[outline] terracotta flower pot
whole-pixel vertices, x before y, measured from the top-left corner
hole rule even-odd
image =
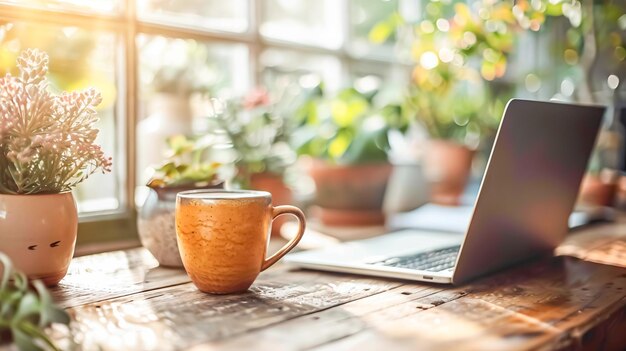
[[[316,195],[315,202],[317,215],[325,225],[338,226],[351,226],[383,224],[385,219],[382,210],[383,202],[388,180],[393,167],[387,163],[356,165],[331,165],[325,162],[317,160],[312,163],[309,172],[316,185]]]
[[[76,204],[71,193],[32,195],[8,195],[0,194],[0,250],[9,256],[17,269],[23,272],[31,279],[40,279],[48,286],[54,286],[65,276],[74,253],[77,233],[78,218]]]
[[[459,205],[461,197],[465,189],[470,175],[472,162],[475,152],[466,146],[449,141],[443,140],[431,140],[427,142],[424,158],[424,168],[427,180],[431,183],[431,202],[443,205]]]
[[[282,176],[266,172],[262,173],[252,174],[250,178],[250,190],[257,190],[266,191],[272,194],[272,202],[274,206],[281,205],[291,205],[293,201],[293,197],[291,189],[284,183]],[[280,231],[284,223],[292,219],[286,216],[282,216],[273,221],[272,226],[272,236],[276,237],[280,235]]]
[[[603,177],[596,175],[587,174],[583,179],[580,188],[578,202],[589,205],[606,206],[613,206],[618,187],[618,183],[616,179],[611,179],[614,177]]]
[[[223,182],[221,182],[203,187],[188,186],[168,187],[150,188],[149,193],[145,200],[138,210],[138,215],[137,222],[139,238],[143,246],[156,258],[160,265],[171,267],[183,267],[177,243],[175,225],[175,213],[176,195],[182,191],[200,189],[223,189]]]

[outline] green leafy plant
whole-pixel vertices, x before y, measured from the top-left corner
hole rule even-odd
[[[148,183],[149,187],[157,188],[162,187],[177,187],[189,185],[200,187],[214,184],[217,178],[217,174],[221,164],[207,159],[207,155],[211,150],[214,145],[211,138],[198,138],[194,139],[181,135],[176,135],[167,139],[168,149],[169,156],[162,166],[155,170],[155,174]]]
[[[389,148],[388,133],[391,128],[406,129],[406,119],[401,105],[390,104],[377,108],[377,98],[378,90],[361,91],[354,87],[343,89],[333,96],[326,96],[322,84],[309,92],[308,97],[296,112],[296,119],[301,124],[292,138],[297,150],[300,155],[307,155],[333,163],[342,164],[357,164],[383,162],[387,162],[387,152]]]
[[[296,162],[296,155],[290,143],[295,124],[293,118],[293,112],[300,98],[300,88],[293,84],[277,87],[273,96],[264,89],[256,89],[243,98],[232,99],[226,102],[213,100],[215,114],[208,119],[212,125],[212,131],[218,136],[224,136],[235,154],[235,166],[237,170],[235,181],[240,185],[245,187],[249,184],[252,174],[268,173],[279,176],[283,176],[288,168]]]
[[[42,282],[36,280],[31,282],[32,288],[27,278],[24,274],[14,269],[10,260],[5,254],[0,253],[0,258],[2,277],[0,284],[0,341],[13,341],[20,350],[39,350],[48,349],[59,350],[53,342],[45,333],[43,329],[54,323],[68,324],[70,320],[66,312],[54,304],[50,295]]]

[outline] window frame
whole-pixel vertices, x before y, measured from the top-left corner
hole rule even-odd
[[[260,27],[263,22],[263,7],[266,0],[248,0],[248,30],[240,33],[193,27],[187,27],[141,20],[137,13],[137,0],[122,0],[122,8],[115,14],[103,14],[95,12],[73,10],[45,9],[33,6],[7,2],[0,0],[0,20],[64,26],[74,26],[83,29],[114,33],[120,37],[122,47],[116,63],[121,68],[117,70],[116,82],[119,89],[116,111],[117,131],[123,131],[116,143],[118,150],[125,151],[124,163],[116,163],[115,167],[124,167],[122,173],[125,177],[123,185],[123,191],[119,209],[114,211],[92,213],[80,216],[77,244],[77,254],[84,254],[139,245],[136,224],[135,194],[136,182],[136,127],[138,120],[138,93],[139,89],[137,37],[142,34],[155,35],[171,38],[191,39],[206,42],[238,43],[246,45],[249,51],[250,89],[262,82],[261,54],[267,49],[286,49],[301,53],[328,55],[336,57],[339,61],[342,74],[340,80],[342,84],[349,80],[351,64],[358,63],[379,66],[383,69],[398,65],[391,55],[384,57],[377,55],[371,57],[355,56],[351,53],[350,46],[352,32],[350,28],[351,0],[340,0],[335,3],[342,19],[341,29],[343,40],[339,48],[333,49],[278,40],[261,36]]]

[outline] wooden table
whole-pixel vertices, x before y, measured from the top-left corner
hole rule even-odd
[[[197,291],[182,270],[160,268],[152,256],[141,248],[80,257],[73,261],[69,274],[53,292],[58,303],[67,308],[74,321],[71,326],[74,337],[85,349],[122,350],[217,350],[418,350],[546,350],[550,349],[581,350],[626,350],[626,223],[594,227],[574,233],[557,251],[557,256],[537,260],[463,286],[456,287],[299,270],[289,270],[280,265],[263,273],[249,292],[240,295],[212,296]],[[54,332],[61,340],[65,331]]]

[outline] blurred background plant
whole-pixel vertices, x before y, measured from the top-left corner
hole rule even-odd
[[[70,319],[66,312],[54,304],[50,295],[42,282],[36,280],[29,282],[24,274],[14,269],[10,260],[5,254],[0,253],[0,272],[2,272],[2,279],[0,283],[0,344],[11,340],[21,350],[41,350],[45,349],[60,350],[43,330],[54,323],[69,324]]]
[[[219,70],[208,47],[192,40],[170,40],[158,37],[148,41],[143,55],[149,57],[156,57],[165,51],[172,51],[178,53],[167,57],[166,61],[150,59],[144,59],[141,67],[144,84],[156,93],[170,94],[188,98],[195,93],[208,94],[221,88],[219,82],[224,80],[218,76],[225,73]]]
[[[308,172],[316,187],[313,211],[323,224],[333,226],[381,225],[385,219],[382,209],[384,196],[391,171],[388,154],[390,147],[389,136],[392,131],[403,132],[409,127],[402,105],[394,102],[370,76],[355,80],[353,86],[342,89],[336,93],[327,92],[321,83],[307,92],[307,97],[294,116],[299,125],[293,136],[293,143],[299,155],[309,157]]]
[[[259,88],[240,98],[234,98],[227,101],[212,100],[213,114],[209,119],[211,133],[215,133],[224,137],[235,154],[234,165],[236,169],[234,180],[236,185],[245,188],[249,188],[254,174],[267,174],[282,178],[289,167],[295,163],[296,155],[290,143],[295,126],[293,112],[300,99],[300,87],[292,82],[274,90],[272,95],[264,88]]]
[[[294,134],[293,142],[299,155],[305,155],[334,164],[358,164],[388,162],[387,152],[389,147],[388,133],[391,129],[406,131],[408,124],[400,104],[386,103],[378,88],[362,88],[357,80],[354,86],[343,89],[334,95],[325,91],[323,83],[318,85],[307,92],[307,98],[298,109],[294,117],[298,122],[299,126]]]

